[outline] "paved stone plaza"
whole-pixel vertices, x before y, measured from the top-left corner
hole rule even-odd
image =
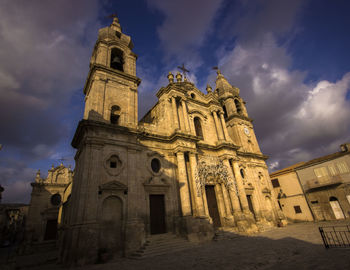
[[[106,264],[98,264],[74,269],[85,269],[89,270],[102,269],[150,269],[154,270],[161,269],[182,269],[238,269],[242,270],[253,269],[350,269],[350,249],[332,249],[326,250],[323,245],[322,240],[318,231],[318,226],[337,225],[350,224],[344,221],[340,222],[299,223],[280,228],[276,228],[272,230],[252,236],[241,236],[231,239],[225,239],[198,245],[185,250],[158,256],[146,258],[140,260],[130,259],[118,259]],[[43,265],[40,267],[34,267],[29,269],[49,269],[53,270],[64,269],[58,265]]]

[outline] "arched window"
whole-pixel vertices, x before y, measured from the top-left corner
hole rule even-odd
[[[194,123],[196,135],[197,136],[202,139],[203,139],[203,135],[202,131],[201,122],[199,117],[195,117],[194,119]]]
[[[113,124],[119,124],[119,120],[121,111],[120,107],[116,105],[113,105],[111,108],[110,122]]]
[[[340,204],[339,203],[337,198],[332,196],[329,200],[330,201],[330,205],[332,209],[334,215],[336,219],[343,219],[345,218],[344,213],[342,209]]]
[[[111,56],[110,67],[117,70],[123,71],[123,63],[124,65],[123,53],[120,49],[116,48],[113,48],[111,52]]]
[[[234,100],[235,104],[237,113],[242,114],[242,108],[240,102],[236,99]]]
[[[242,178],[245,178],[245,174],[243,169],[240,169],[240,173]]]
[[[227,110],[225,105],[223,105],[224,117],[226,119],[228,117]]]

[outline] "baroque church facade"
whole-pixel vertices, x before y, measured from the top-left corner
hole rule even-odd
[[[206,95],[180,73],[168,75],[169,83],[157,92],[158,101],[142,119],[138,122],[138,87],[141,81],[136,75],[136,59],[131,38],[122,32],[118,19],[114,18],[110,26],[100,29],[90,62],[90,68],[84,88],[85,100],[84,116],[78,126],[71,145],[77,149],[75,158],[76,164],[70,196],[65,195],[64,223],[61,244],[61,254],[63,262],[70,264],[94,263],[100,253],[128,255],[138,250],[151,234],[173,233],[186,238],[190,241],[211,241],[216,227],[226,227],[233,232],[252,233],[269,226],[276,226],[283,223],[283,216],[277,204],[265,161],[268,157],[261,153],[252,125],[239,89],[231,85],[218,69],[215,90],[208,85]]]

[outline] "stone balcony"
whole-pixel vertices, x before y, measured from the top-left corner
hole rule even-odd
[[[307,191],[314,189],[330,186],[342,184],[344,182],[341,176],[339,175],[335,175],[337,176],[329,176],[317,178],[310,180],[307,181],[304,185],[304,190]]]

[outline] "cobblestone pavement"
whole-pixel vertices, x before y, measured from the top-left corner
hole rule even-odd
[[[269,231],[252,236],[243,236],[236,238],[201,244],[196,247],[187,250],[139,260],[135,260],[123,258],[106,264],[99,264],[76,268],[76,270],[83,269],[91,270],[114,269],[150,269],[154,270],[163,269],[171,270],[176,269],[238,269],[242,270],[255,269],[311,269],[315,270],[322,269],[350,269],[350,249],[325,249],[318,230],[318,226],[337,225],[350,224],[350,222],[342,222],[300,223],[291,225],[281,228],[275,228]],[[62,266],[52,265],[47,265],[36,269],[62,269]]]

